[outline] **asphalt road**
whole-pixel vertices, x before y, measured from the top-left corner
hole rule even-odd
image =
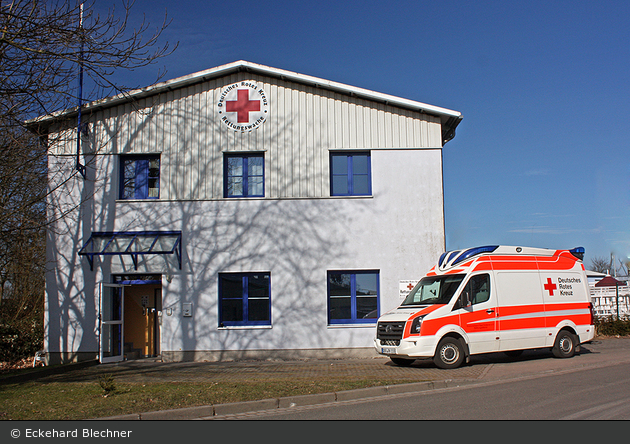
[[[343,402],[279,409],[213,418],[218,419],[279,420],[586,420],[630,420],[630,352],[627,341],[612,341],[608,340],[584,345],[581,354],[570,359],[554,359],[544,355],[540,358],[506,363],[492,364],[485,375],[476,382],[456,387],[354,400]],[[492,357],[479,357],[482,361]]]

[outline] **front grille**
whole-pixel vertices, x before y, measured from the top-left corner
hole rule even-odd
[[[377,328],[377,337],[381,342],[393,340],[394,341],[399,341],[402,337],[404,329],[405,324],[404,320],[399,322],[379,322]]]

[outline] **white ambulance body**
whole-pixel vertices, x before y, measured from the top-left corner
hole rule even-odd
[[[500,246],[488,246],[443,253],[438,262],[414,288],[399,307],[382,315],[378,321],[375,345],[377,352],[388,356],[397,365],[410,365],[415,359],[432,358],[437,366],[443,368],[456,368],[472,355],[500,351],[516,355],[525,349],[551,348],[556,357],[572,357],[580,344],[593,339],[595,332],[592,307],[587,277],[582,262],[584,251],[581,247],[570,250],[552,250],[535,248]]]

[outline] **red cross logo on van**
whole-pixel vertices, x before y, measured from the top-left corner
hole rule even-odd
[[[549,291],[550,296],[553,296],[554,294],[554,290],[558,289],[557,288],[557,285],[552,282],[551,279],[552,278],[547,278],[547,282],[544,286],[544,289],[548,291]]]

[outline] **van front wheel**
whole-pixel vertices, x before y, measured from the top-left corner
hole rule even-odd
[[[440,342],[437,347],[435,355],[433,359],[436,366],[443,369],[451,369],[459,367],[463,362],[465,358],[464,351],[461,341],[452,337],[445,337]]]
[[[555,341],[552,351],[553,355],[557,358],[569,358],[575,355],[576,348],[578,344],[578,340],[576,336],[570,332],[566,330],[561,330],[558,334]]]

